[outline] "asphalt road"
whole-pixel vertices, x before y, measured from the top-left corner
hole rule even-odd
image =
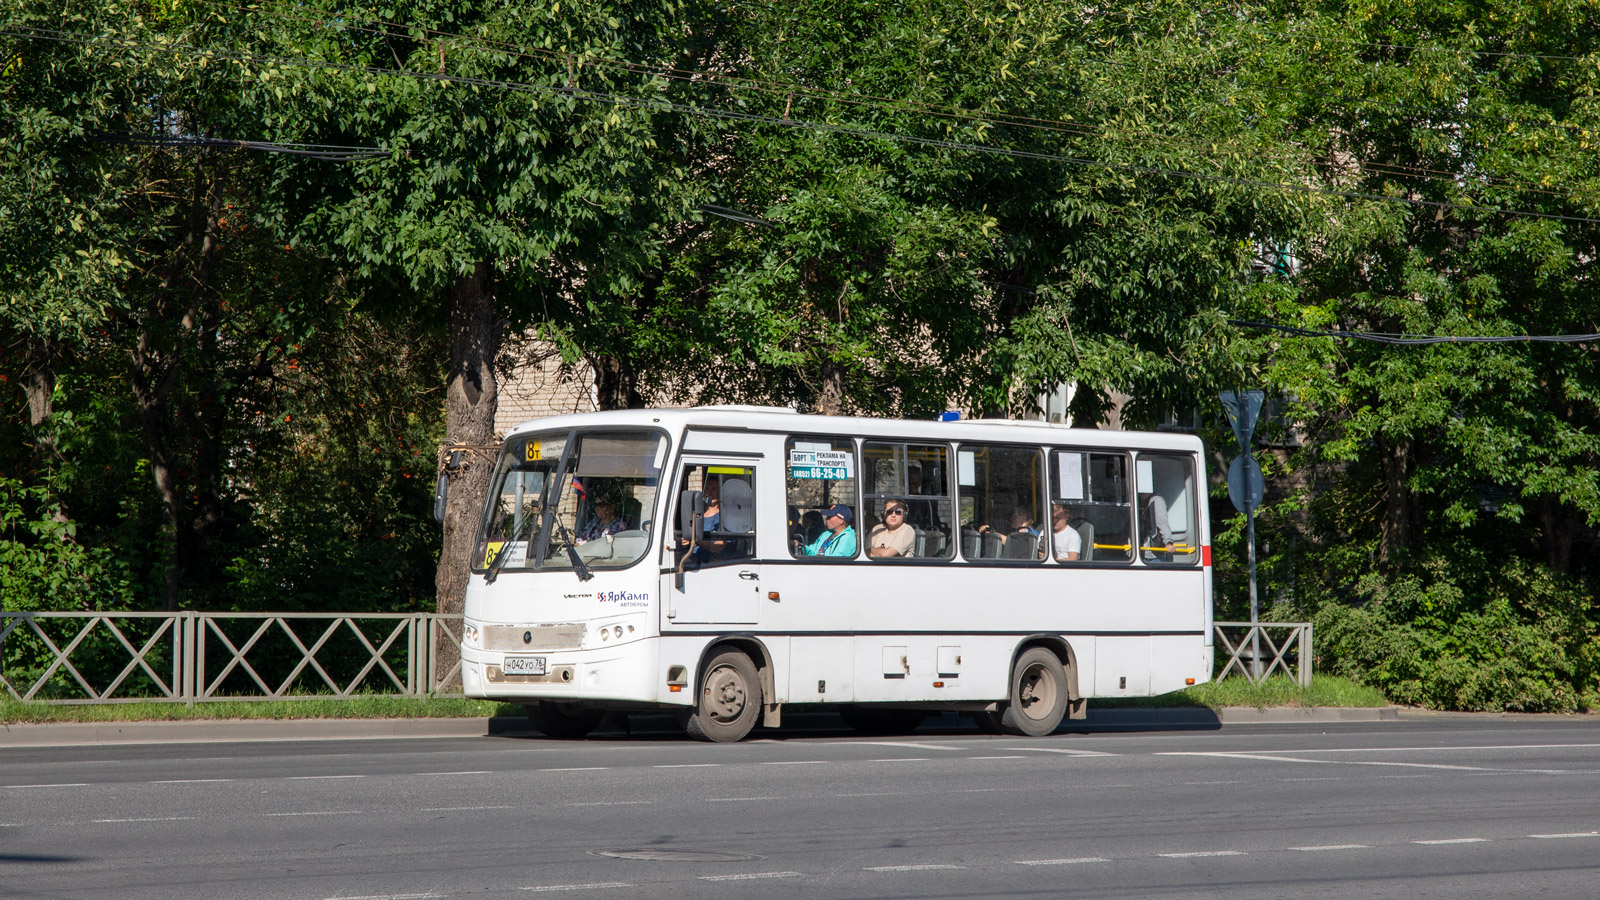
[[[1043,739],[997,738],[939,724],[902,739],[872,739],[823,728],[731,745],[704,745],[662,732],[561,744],[529,735],[453,739],[107,746],[0,749],[0,898],[205,898],[512,898],[575,893],[587,898],[873,897],[1427,898],[1600,896],[1600,722],[1542,719],[1224,727],[1219,730],[1062,734]],[[643,851],[644,859],[605,856],[608,851]]]

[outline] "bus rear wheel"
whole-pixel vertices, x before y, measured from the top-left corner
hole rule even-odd
[[[714,656],[707,665],[695,706],[683,719],[684,729],[695,739],[716,742],[736,742],[745,737],[754,727],[763,705],[762,691],[756,667],[745,653],[730,649]]]
[[[919,710],[885,709],[877,709],[854,706],[844,706],[838,710],[840,717],[851,728],[862,733],[872,735],[898,735],[910,733],[920,726],[926,718],[926,713]]]
[[[567,704],[550,701],[539,701],[535,704],[525,704],[524,709],[528,717],[538,731],[548,737],[557,739],[572,740],[584,738],[598,726],[605,714],[603,710],[586,709],[573,704]]]
[[[1053,733],[1064,718],[1068,699],[1067,680],[1061,663],[1055,654],[1042,647],[1033,647],[1024,652],[1015,663],[1011,678],[1010,698],[1000,714],[1000,725],[1005,732],[1013,735],[1042,736]]]

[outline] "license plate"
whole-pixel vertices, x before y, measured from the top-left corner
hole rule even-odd
[[[547,674],[546,656],[509,656],[504,659],[502,666],[502,673],[509,675],[542,675]]]

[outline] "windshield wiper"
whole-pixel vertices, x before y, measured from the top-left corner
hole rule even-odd
[[[571,536],[557,516],[554,520],[558,535],[563,542],[565,551],[580,581],[586,581],[592,579],[593,575],[588,566],[583,562],[576,549],[576,545]]]

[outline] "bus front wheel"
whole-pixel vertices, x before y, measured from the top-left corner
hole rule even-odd
[[[1033,647],[1024,652],[1016,661],[1011,677],[1010,699],[1000,714],[1000,725],[1007,734],[1041,737],[1053,733],[1064,718],[1068,697],[1066,674],[1057,655],[1042,647]]]
[[[753,729],[761,712],[763,701],[761,686],[755,665],[745,653],[733,649],[716,654],[707,665],[695,706],[683,720],[684,728],[692,738],[715,742],[735,742],[741,740]]]
[[[572,704],[566,704],[549,701],[540,701],[535,704],[526,704],[523,709],[538,731],[550,738],[573,740],[584,738],[598,726],[605,714],[603,710],[586,709]]]

